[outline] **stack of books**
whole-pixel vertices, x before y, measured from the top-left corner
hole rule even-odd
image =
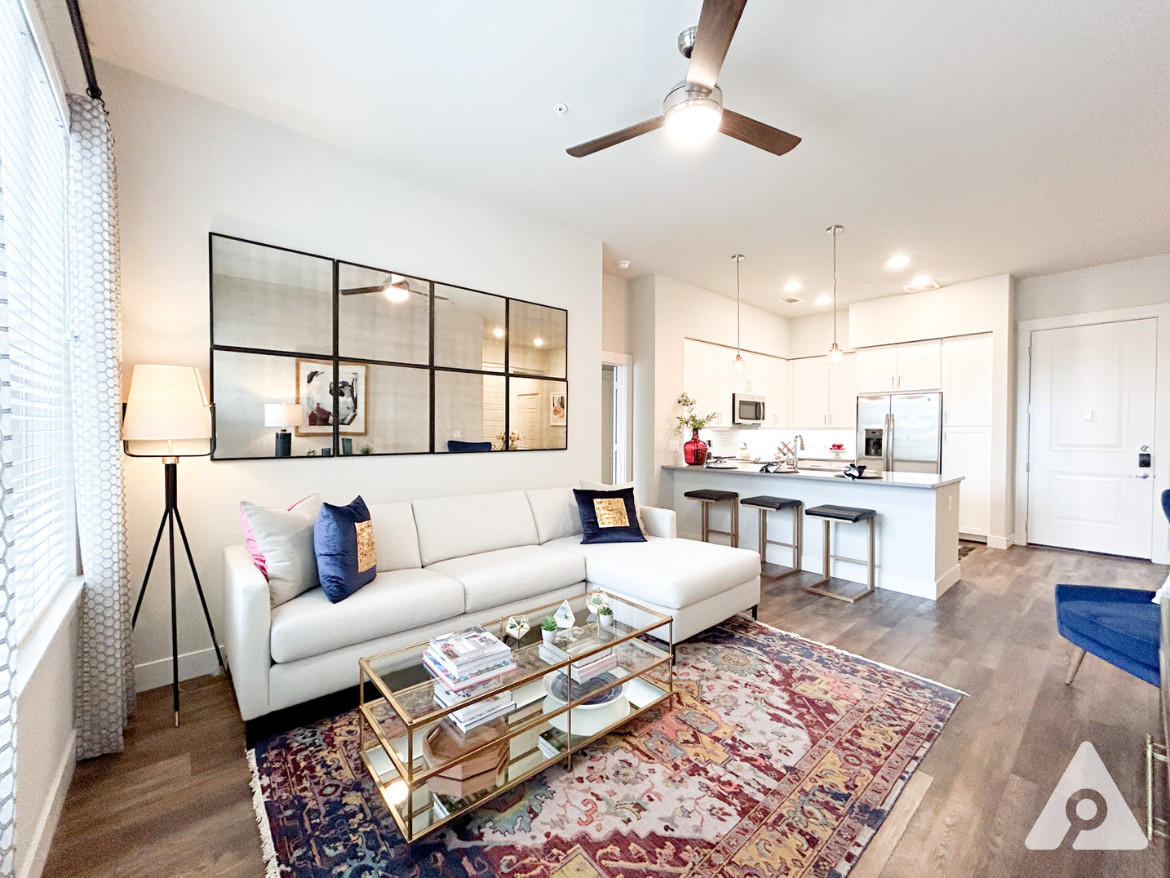
[[[504,715],[516,707],[511,692],[504,690],[493,696],[483,697],[492,687],[489,681],[517,668],[509,647],[479,625],[465,631],[446,634],[432,639],[423,657],[423,663],[434,679],[433,693],[436,703],[446,708],[468,702],[466,707],[453,711],[449,716],[458,728],[464,732]]]
[[[570,676],[574,682],[583,682],[599,674],[617,667],[617,658],[612,645],[598,650],[586,658],[573,662],[569,667]],[[554,644],[542,643],[539,649],[541,659],[553,665],[568,660],[572,657],[595,649],[608,641],[593,636],[580,638],[571,644],[572,653]]]

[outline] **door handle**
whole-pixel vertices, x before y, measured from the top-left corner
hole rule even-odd
[[[1133,475],[1133,478],[1145,480],[1150,478],[1150,473],[1142,473]]]

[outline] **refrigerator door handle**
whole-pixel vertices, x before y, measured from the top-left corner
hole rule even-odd
[[[883,468],[885,472],[892,472],[894,456],[893,452],[894,434],[894,425],[895,421],[893,413],[887,413],[885,417],[885,430],[884,457]]]

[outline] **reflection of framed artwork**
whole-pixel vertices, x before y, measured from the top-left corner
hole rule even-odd
[[[550,426],[565,426],[567,421],[566,393],[562,391],[560,392],[553,392],[550,397],[550,418],[549,422]]]
[[[297,401],[303,408],[303,421],[295,430],[296,436],[332,435],[333,425],[333,401],[336,395],[339,399],[339,430],[342,435],[366,435],[367,365],[341,362],[338,388],[333,386],[333,369],[331,361],[297,359]]]

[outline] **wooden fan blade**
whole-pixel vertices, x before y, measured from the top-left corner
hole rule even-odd
[[[567,149],[566,152],[572,157],[583,157],[660,128],[664,122],[664,117],[660,116],[607,135]]]
[[[383,285],[372,286],[344,289],[339,290],[340,295],[346,296],[355,295],[360,295],[384,291]]]
[[[777,155],[783,155],[793,149],[801,142],[801,138],[724,108],[720,128],[721,132],[750,145]]]
[[[687,82],[710,90],[715,86],[722,66],[736,29],[748,0],[704,0],[686,77]]]

